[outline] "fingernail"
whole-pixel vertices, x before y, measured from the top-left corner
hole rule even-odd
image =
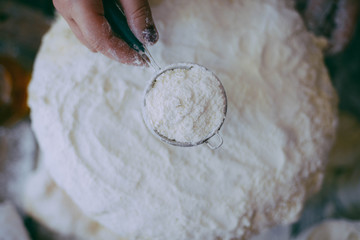
[[[138,54],[137,54],[133,56],[135,57],[134,58],[132,62],[131,61],[131,65],[138,66],[146,66],[147,68],[148,64],[142,55]]]
[[[154,25],[147,27],[142,33],[145,43],[148,44],[152,45],[156,43],[158,39],[158,33]]]
[[[151,61],[150,60],[149,58],[146,54],[142,54],[141,56],[143,60],[147,63]]]

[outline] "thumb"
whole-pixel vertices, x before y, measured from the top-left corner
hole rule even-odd
[[[152,45],[156,43],[158,39],[158,33],[154,24],[149,4],[147,0],[120,0],[122,6],[128,21],[129,26],[136,37],[143,43]]]

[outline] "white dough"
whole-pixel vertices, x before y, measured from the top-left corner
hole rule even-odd
[[[40,157],[37,168],[30,177],[28,177],[24,192],[23,205],[28,215],[34,218],[44,226],[58,234],[61,234],[62,238],[56,238],[61,239],[71,237],[70,239],[83,240],[123,240],[118,236],[83,214],[62,189],[60,189],[49,175]]]
[[[29,90],[32,124],[50,174],[87,216],[99,222],[125,239],[142,239],[163,240],[248,238],[252,233],[280,223],[285,224],[296,220],[307,197],[319,189],[322,181],[324,163],[333,142],[336,123],[336,96],[323,63],[323,57],[314,37],[307,32],[299,16],[287,0],[185,0],[165,0],[153,5],[153,15],[159,31],[160,41],[149,50],[162,66],[178,62],[195,62],[213,70],[222,81],[228,97],[227,117],[221,131],[225,144],[215,152],[204,146],[185,148],[169,146],[156,139],[147,129],[143,121],[141,111],[144,88],[154,73],[152,69],[126,66],[86,49],[74,36],[63,19],[58,20],[45,37],[34,67],[33,77]]]

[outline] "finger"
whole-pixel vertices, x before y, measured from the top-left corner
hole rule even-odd
[[[68,0],[53,0],[53,3],[58,12],[61,14],[66,21],[70,27],[70,28],[75,35],[80,41],[81,43],[87,47],[92,51],[95,52],[95,50],[91,48],[90,44],[87,42],[82,33],[79,27],[71,15],[72,1]]]
[[[147,0],[119,0],[124,10],[130,28],[136,37],[143,43],[152,45],[156,43],[158,39],[158,33],[153,20],[149,4]]]
[[[73,5],[72,12],[77,14],[72,14],[73,18],[81,32],[82,36],[90,47],[90,49],[101,53],[115,60],[126,64],[137,65],[145,65],[146,63],[136,51],[131,48],[122,40],[114,35],[108,23],[105,18],[101,0],[78,0]]]
[[[87,48],[93,52],[97,52],[96,51],[95,49],[92,49],[91,45],[87,42],[75,20],[71,18],[72,19],[66,19],[65,17],[65,19],[70,27],[70,28],[75,35],[81,43],[87,47]]]

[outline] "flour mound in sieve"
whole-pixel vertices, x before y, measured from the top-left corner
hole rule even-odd
[[[146,105],[146,115],[155,131],[169,139],[179,142],[188,142],[194,144],[205,139],[215,132],[221,124],[225,116],[226,102],[226,98],[221,84],[214,74],[203,67],[196,65],[192,65],[189,69],[181,68],[167,70],[158,76],[147,93],[145,99]]]

